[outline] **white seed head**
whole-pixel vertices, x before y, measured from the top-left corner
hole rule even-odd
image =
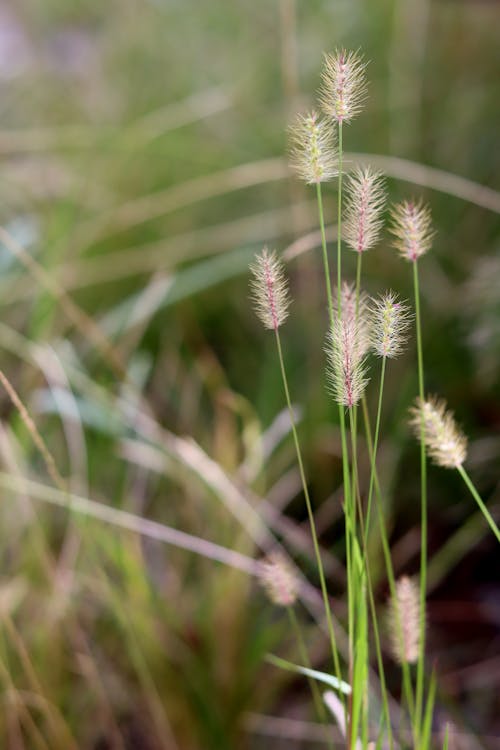
[[[275,604],[286,607],[292,605],[297,599],[299,588],[299,582],[294,572],[285,557],[279,552],[272,552],[260,565],[260,580],[267,593],[270,600]]]
[[[328,181],[337,175],[337,155],[335,134],[331,124],[320,118],[316,112],[312,111],[304,115],[298,115],[293,125],[290,129],[290,164],[300,178],[309,184],[314,184]]]
[[[364,252],[373,247],[378,241],[383,222],[381,217],[385,206],[385,193],[382,175],[367,168],[357,168],[348,178],[346,187],[347,193],[345,213],[343,221],[343,237],[347,245],[354,251],[359,253]]]
[[[366,72],[366,64],[357,51],[347,51],[342,49],[324,56],[324,65],[322,73],[321,106],[326,114],[340,123],[352,120],[362,109],[367,96]]]
[[[410,424],[417,438],[421,440],[421,431],[424,430],[424,442],[429,455],[437,465],[448,468],[458,468],[465,462],[467,450],[467,439],[457,426],[452,412],[446,410],[446,402],[435,397],[429,397],[425,400],[417,399],[416,406],[411,409],[411,417]]]
[[[257,314],[265,327],[276,331],[287,318],[290,299],[287,283],[282,262],[278,257],[275,251],[270,252],[265,248],[256,256],[255,261],[250,267],[253,277],[251,284],[251,294]]]
[[[404,201],[393,206],[391,213],[392,222],[391,231],[393,235],[393,246],[405,259],[415,262],[430,249],[434,234],[430,208],[421,202],[409,201]]]
[[[357,329],[358,347],[360,356],[364,357],[368,352],[371,347],[371,340],[372,336],[371,331],[372,325],[371,312],[368,295],[364,290],[360,290],[357,300],[355,284],[344,281],[342,282],[340,303],[341,313],[341,317],[350,322],[357,320]],[[338,310],[338,288],[335,288],[333,299],[333,306],[334,310]]]
[[[365,356],[367,349],[367,338],[364,320],[359,313],[358,307],[358,316],[343,312],[340,318],[336,317],[329,333],[326,349],[328,361],[327,375],[334,398],[340,404],[351,407],[358,403],[368,382]]]
[[[372,299],[371,318],[372,345],[376,354],[381,357],[393,358],[399,355],[403,350],[406,339],[406,333],[413,317],[407,304],[398,300],[397,296],[392,290],[376,299]]]
[[[418,587],[410,577],[403,576],[396,583],[396,595],[390,600],[390,617],[389,622],[393,655],[397,662],[401,664],[407,663],[411,664],[416,662],[419,656],[420,634],[420,607]]]

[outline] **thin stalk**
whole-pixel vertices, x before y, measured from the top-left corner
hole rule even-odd
[[[352,634],[354,630],[354,610],[351,580],[351,555],[349,531],[352,504],[351,500],[349,466],[345,420],[345,416],[342,405],[339,404],[339,418],[341,437],[344,493],[344,509],[346,524],[346,560],[348,584],[347,589],[348,605],[349,661],[352,666]],[[339,163],[338,186],[338,226],[337,249],[337,314],[340,320],[341,312],[341,256],[342,206],[342,172],[343,166],[342,123],[339,122]],[[317,183],[317,193],[320,227],[321,231],[323,259],[330,326],[333,330],[334,320],[333,300],[324,223],[324,217],[321,188],[320,183]],[[350,723],[346,712],[346,726]]]
[[[326,236],[324,218],[323,203],[322,198],[321,183],[316,183],[319,219],[322,243],[322,249],[324,269],[325,280],[327,295],[329,317],[330,325],[333,326],[333,299],[331,287],[331,282],[329,264],[327,249]]]
[[[353,604],[351,600],[351,593],[352,589],[350,582],[351,565],[350,542],[347,518],[351,508],[350,491],[349,464],[346,431],[344,410],[339,403],[339,418],[341,437],[344,492],[344,511],[346,519],[346,563],[348,584],[347,588],[348,600],[348,633],[352,632],[353,612]],[[331,281],[326,239],[321,184],[317,182],[317,196],[320,228],[322,241],[322,250],[328,309],[330,327],[333,331],[334,321],[333,297],[331,286]],[[337,248],[338,262],[340,258],[341,244],[340,234],[341,228],[341,199],[338,205],[338,216],[339,232],[337,242]],[[338,274],[337,306],[337,313],[340,318],[341,310],[341,297],[340,293],[341,279]],[[341,182],[342,156],[339,155],[339,195],[341,195]]]
[[[343,159],[343,136],[342,121],[339,121],[338,130],[338,151],[339,155],[338,178],[338,223],[337,246],[337,285],[338,307],[338,315],[340,320],[341,310],[341,282],[342,278],[341,271],[341,258],[342,236],[342,181]]]
[[[380,682],[383,707],[383,711],[388,729],[389,742],[391,750],[394,745],[390,715],[387,697],[387,690],[382,655],[376,608],[374,597],[367,547],[367,532],[363,525],[363,520],[360,507],[360,519],[362,539],[363,555],[364,566],[367,579],[367,587],[370,610],[373,625],[375,646]],[[369,442],[370,450],[370,458],[372,462],[372,474],[373,472],[373,461],[374,453],[371,449],[371,435]],[[354,413],[351,423],[351,430],[356,429],[354,422]],[[353,452],[355,449],[355,443],[353,443]]]
[[[357,405],[353,406],[353,420],[351,424],[351,432],[352,454],[353,458],[352,465],[351,490],[351,496],[354,497],[354,503],[358,502],[358,507],[361,525],[363,521],[361,502],[359,495],[357,464]],[[359,309],[360,287],[362,259],[362,253],[358,253],[356,268],[355,308],[355,318],[358,319]],[[354,531],[356,531],[356,524],[354,515]]]
[[[458,466],[457,469],[478,505],[481,510],[491,529],[499,542],[500,542],[500,533],[499,529],[487,508],[484,502],[481,498],[468,474],[463,466]]]
[[[359,595],[364,596],[359,590],[362,585],[356,562],[356,556],[352,554],[357,543],[356,522],[356,509],[359,513],[361,530],[363,539],[363,518],[359,491],[357,457],[356,430],[354,423],[354,408],[349,408],[349,423],[351,438],[352,472],[351,497],[351,512],[349,516],[349,529],[353,546],[351,550],[351,575],[350,579],[352,596],[352,626],[349,631],[350,655],[350,681],[353,691],[350,698],[354,700],[354,691],[359,690],[360,686],[354,683],[354,676],[357,672],[355,660],[358,658],[357,651],[354,647],[355,632],[357,628],[357,621],[355,624],[355,612],[359,606],[357,598]],[[357,741],[358,727],[354,725],[353,713],[351,709],[350,733],[348,735],[351,749],[354,750]],[[367,682],[363,686],[364,696],[366,698]]]
[[[370,424],[366,400],[363,396],[362,405],[367,443],[374,479],[377,515],[387,577],[389,585],[390,594],[393,599],[396,597],[396,587],[394,571],[392,563],[390,550],[382,507],[382,498],[374,457],[374,446],[372,442]],[[413,692],[408,664],[404,663],[402,666],[403,680],[403,687],[406,701],[412,724],[414,724],[414,712],[415,708]],[[399,632],[401,632],[401,624],[398,617],[397,627]]]
[[[386,358],[383,356],[381,367],[378,402],[376,420],[375,432],[373,442],[373,447],[371,459],[371,467],[366,517],[365,530],[365,544],[368,540],[373,492],[375,482],[376,464],[381,417],[383,393],[384,387],[386,362]]]
[[[300,658],[305,667],[312,668],[303,634],[293,605],[287,607],[288,616],[297,641]],[[308,679],[316,711],[318,716],[322,723],[328,726],[328,719],[324,702],[321,697],[320,691],[316,682],[313,678],[309,677]],[[328,743],[330,750],[333,750],[333,743],[329,738]]]
[[[295,423],[295,418],[292,406],[280,339],[279,330],[275,328],[275,333],[280,367],[286,400],[291,423],[292,432],[307,511],[309,519],[314,549],[318,570],[322,595],[324,604],[333,662],[337,678],[341,680],[340,666],[338,652],[328,596],[324,571],[318,541],[313,511],[306,479],[301,450]]]
[[[425,427],[422,415],[421,425],[420,446],[421,480],[421,549],[420,572],[420,649],[417,670],[415,719],[417,732],[420,737],[423,705],[425,655],[425,642],[427,567],[427,480],[425,444]],[[413,262],[413,273],[415,304],[415,311],[417,346],[419,396],[422,404],[424,400],[424,372],[422,346],[422,337],[420,307],[419,281],[417,261]]]

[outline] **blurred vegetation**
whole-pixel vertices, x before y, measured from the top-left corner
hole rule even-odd
[[[293,113],[313,103],[323,52],[339,45],[361,49],[370,61],[370,98],[366,112],[347,131],[348,152],[395,156],[466,178],[469,200],[461,199],[462,182],[425,172],[414,182],[415,169],[402,162],[400,180],[387,169],[391,199],[421,194],[431,204],[437,233],[434,250],[421,264],[427,389],[444,395],[471,439],[469,469],[492,511],[498,511],[500,306],[498,293],[500,216],[498,128],[499,6],[494,2],[386,0],[256,0],[236,3],[225,0],[1,0],[0,5],[0,152],[2,159],[0,234],[1,368],[27,406],[65,481],[55,488],[30,433],[5,391],[1,395],[0,745],[10,748],[177,748],[181,750],[310,747],[319,735],[305,681],[280,673],[262,660],[270,648],[296,659],[286,617],[275,611],[248,575],[194,554],[41,502],[69,490],[254,557],[261,554],[248,530],[229,510],[232,494],[217,472],[223,470],[254,509],[276,508],[275,531],[316,585],[291,439],[277,418],[284,405],[272,341],[259,326],[248,303],[247,263],[264,242],[283,250],[318,224],[312,195],[288,177],[285,163],[286,127]],[[448,720],[457,724],[452,747],[493,747],[498,724],[499,557],[480,515],[457,477],[432,467],[430,474],[429,662],[438,669],[437,734]],[[319,257],[313,250],[289,262],[295,305],[283,335],[293,395],[302,412],[301,432],[324,548],[342,556],[338,487],[341,478],[336,409],[324,387],[322,347],[326,322]],[[418,566],[418,452],[404,424],[416,387],[411,350],[389,371],[380,458],[396,570],[412,574]],[[365,283],[370,293],[392,288],[410,298],[412,279],[384,241],[365,258]],[[326,643],[305,609],[300,613],[316,664],[327,658]],[[344,568],[332,557],[329,582],[340,618],[344,613]],[[335,223],[333,187],[326,192],[327,223]],[[387,588],[380,572],[378,603],[383,607]],[[395,667],[390,682],[397,698],[398,678]],[[352,274],[354,263],[346,252],[345,271]]]

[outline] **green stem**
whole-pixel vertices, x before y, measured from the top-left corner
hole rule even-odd
[[[424,676],[425,661],[426,611],[427,563],[427,487],[425,441],[425,426],[422,416],[421,425],[420,455],[421,473],[421,549],[420,572],[420,649],[417,670],[416,695],[416,708],[415,713],[417,736],[420,736],[423,706]],[[424,400],[424,376],[420,306],[419,279],[416,259],[413,264],[413,273],[415,304],[415,310],[417,345],[419,397],[422,404]]]
[[[373,492],[375,480],[376,464],[381,417],[383,393],[384,387],[386,362],[386,358],[384,356],[382,360],[379,389],[378,404],[377,410],[375,431],[373,443],[373,449],[371,457],[371,467],[366,517],[365,530],[365,544],[368,540]]]
[[[362,402],[366,438],[374,479],[377,516],[387,577],[389,585],[390,594],[393,600],[396,598],[396,585],[394,573],[382,506],[382,497],[376,469],[376,464],[374,460],[374,447],[371,436],[371,430],[367,406],[364,396]],[[412,724],[414,724],[414,697],[411,682],[409,666],[406,662],[402,664],[403,682],[403,687],[406,701]],[[402,638],[402,626],[399,617],[397,623],[398,637]]]
[[[300,445],[295,423],[295,418],[291,401],[285,366],[283,356],[279,331],[276,327],[275,332],[280,367],[287,405],[291,423],[292,432],[303,490],[311,529],[311,532],[325,610],[327,624],[331,647],[333,662],[337,679],[341,680],[340,666],[338,652],[326,584],[325,576],[319,546],[313,511],[306,478]]]
[[[325,280],[327,295],[329,319],[331,327],[333,325],[333,300],[329,264],[327,249],[326,236],[324,218],[323,203],[322,198],[321,183],[316,183],[319,219],[322,243],[322,249],[324,269]]]
[[[343,159],[343,136],[342,123],[340,120],[338,127],[338,149],[339,155],[338,178],[338,208],[337,212],[338,216],[337,245],[337,294],[338,300],[337,304],[338,308],[338,314],[339,320],[341,315],[341,282],[342,278],[341,269],[341,257],[342,235],[342,181]]]
[[[461,464],[457,469],[478,505],[498,541],[500,542],[500,533],[499,529],[480,496],[468,474]]]

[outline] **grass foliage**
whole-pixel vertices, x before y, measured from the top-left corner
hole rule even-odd
[[[419,272],[426,391],[443,393],[469,438],[468,471],[492,515],[498,519],[499,258],[498,127],[498,7],[493,3],[307,1],[141,0],[18,0],[0,5],[0,38],[14,39],[0,71],[0,153],[2,157],[0,220],[1,371],[10,387],[0,392],[0,745],[11,750],[181,750],[344,747],[338,726],[343,698],[329,692],[328,718],[314,707],[306,671],[278,669],[266,655],[299,665],[302,653],[285,612],[269,603],[257,582],[259,558],[279,540],[292,556],[301,577],[300,631],[314,671],[333,675],[320,586],[273,337],[265,335],[251,312],[247,265],[264,244],[280,247],[296,302],[280,337],[341,656],[347,655],[348,577],[363,575],[357,547],[346,570],[346,542],[341,503],[342,457],[338,410],[325,386],[323,344],[328,322],[315,192],[293,181],[285,159],[286,130],[295,112],[312,107],[323,52],[341,44],[363,50],[369,65],[370,95],[363,115],[350,124],[345,164],[360,160],[385,172],[390,201],[401,201],[416,192],[431,204],[436,239]],[[421,738],[440,748],[493,748],[500,728],[497,713],[498,553],[495,539],[458,474],[428,465],[429,538],[426,685]],[[396,576],[418,574],[420,551],[420,454],[407,426],[407,411],[418,390],[414,346],[387,369],[377,455],[385,521]],[[412,277],[385,236],[363,261],[363,284],[372,295],[394,287],[403,299],[413,299]],[[374,720],[383,714],[368,601],[356,601],[356,684],[369,684]],[[367,539],[374,606],[382,616],[390,593],[381,538],[373,532]],[[390,656],[390,633],[381,626],[380,639],[391,713],[396,723],[406,695],[400,669]],[[357,479],[365,497],[370,489],[370,448],[359,430]],[[322,186],[327,240],[334,243],[337,195],[333,184]],[[342,276],[355,281],[356,256],[343,251]],[[377,412],[376,388],[366,403],[373,428]],[[352,710],[362,718],[366,706],[356,695]]]

